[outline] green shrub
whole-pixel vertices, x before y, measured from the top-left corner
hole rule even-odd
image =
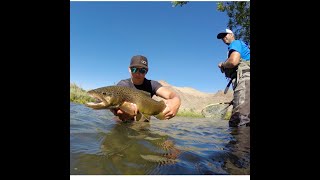
[[[70,83],[70,102],[78,103],[83,104],[87,102],[95,101],[95,99],[88,95],[86,91],[81,88],[74,83]]]
[[[177,114],[176,115],[176,116],[187,117],[204,117],[199,111],[199,113],[194,111],[194,109],[190,109],[192,110],[187,111],[189,110],[179,110]]]

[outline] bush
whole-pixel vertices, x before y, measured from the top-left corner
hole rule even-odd
[[[185,110],[179,110],[176,116],[189,117],[205,117],[200,113],[198,113],[194,111],[194,109],[189,110],[191,111]]]
[[[78,103],[83,104],[84,104],[88,102],[95,101],[95,99],[88,95],[86,91],[81,88],[74,83],[70,83],[70,102]]]

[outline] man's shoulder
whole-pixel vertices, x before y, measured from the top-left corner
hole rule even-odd
[[[161,86],[162,88],[162,84],[155,80],[150,80],[151,85],[154,92],[156,92]]]
[[[144,79],[144,83],[152,83],[157,82],[155,80],[151,80],[146,78]]]
[[[229,45],[241,45],[241,40],[236,40],[232,41],[233,42]]]
[[[124,79],[119,81],[117,84],[117,86],[130,86],[130,78],[126,79]]]
[[[242,48],[242,45],[241,40],[235,40],[231,42],[228,48],[229,50],[233,50],[238,51]]]
[[[146,82],[150,82],[152,86],[153,85],[159,85],[160,84],[161,85],[158,81],[154,80],[150,80],[146,78],[145,79]]]
[[[245,42],[241,40],[235,40],[231,43],[238,46],[247,46],[249,45]]]

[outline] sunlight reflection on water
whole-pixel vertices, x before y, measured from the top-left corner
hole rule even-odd
[[[175,117],[167,121],[163,121],[153,118],[150,122],[120,123],[113,119],[113,114],[108,110],[93,110],[82,105],[78,104],[70,103],[70,175],[113,175],[120,174],[125,175],[129,174],[133,175],[154,174],[162,175],[207,174],[250,174],[250,127],[239,128],[235,129],[229,128],[227,120],[213,120],[209,118],[197,118]]]

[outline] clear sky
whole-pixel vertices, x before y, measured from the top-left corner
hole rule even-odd
[[[191,1],[186,5],[173,8],[170,1],[100,1],[94,2],[72,1],[70,3],[70,82],[75,83],[85,90],[93,89],[104,86],[113,85],[122,80],[130,77],[128,70],[131,57],[135,55],[143,55],[147,57],[149,61],[149,71],[145,78],[155,80],[164,80],[173,86],[182,87],[190,87],[203,92],[210,93],[214,93],[225,88],[228,82],[218,67],[218,63],[227,59],[227,45],[216,38],[217,33],[227,27],[228,17],[226,12],[217,11],[216,5],[217,1]]]

